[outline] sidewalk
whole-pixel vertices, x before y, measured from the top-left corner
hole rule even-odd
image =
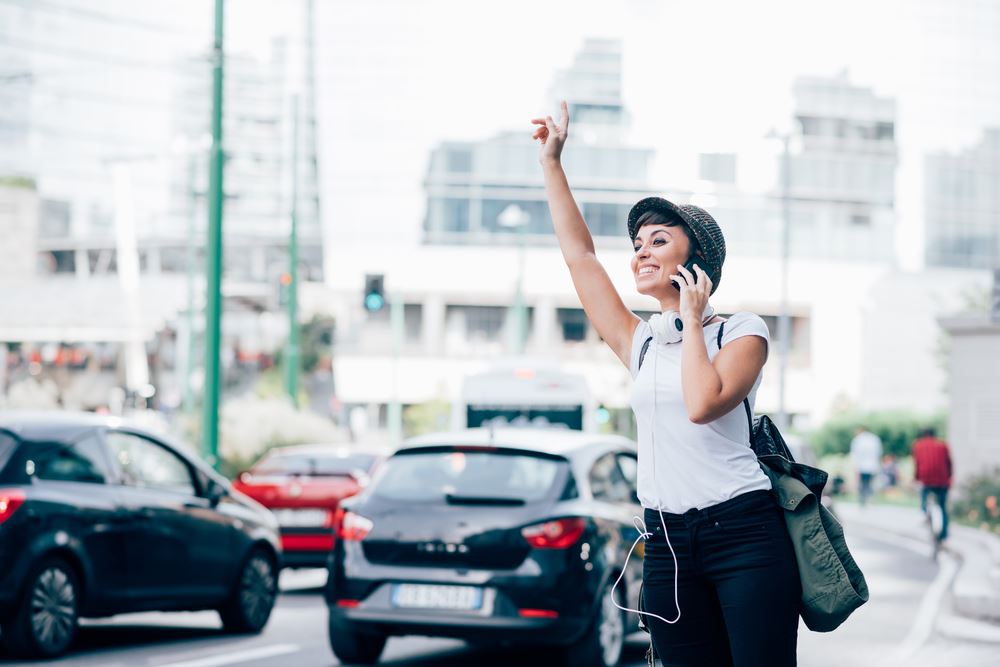
[[[950,607],[938,620],[938,631],[946,635],[979,641],[1000,642],[1000,537],[952,522],[949,527],[950,535],[944,546],[945,551],[957,559],[958,569],[950,588]],[[851,526],[862,526],[926,544],[928,559],[931,555],[929,532],[922,513],[916,507],[870,504],[864,508],[854,503],[838,502],[835,506],[835,512],[844,525],[849,539]]]

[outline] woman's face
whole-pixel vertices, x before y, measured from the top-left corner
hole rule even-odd
[[[646,224],[639,229],[633,245],[635,252],[631,260],[631,266],[636,283],[637,292],[659,299],[670,290],[677,293],[668,276],[678,273],[677,265],[686,263],[689,255],[690,241],[681,226],[670,226],[658,224]]]

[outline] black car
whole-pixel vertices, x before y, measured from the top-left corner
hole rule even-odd
[[[114,418],[84,413],[0,414],[0,578],[0,636],[15,656],[51,658],[65,651],[73,640],[79,616],[98,617],[128,612],[217,609],[225,629],[237,632],[258,632],[265,626],[275,601],[280,554],[277,521],[264,507],[232,490],[228,482],[203,463],[159,437]]]
[[[409,634],[456,638],[478,643],[555,644],[569,665],[604,667],[618,663],[625,636],[637,628],[638,616],[618,610],[608,594],[626,565],[626,557],[638,534],[632,518],[641,515],[635,491],[636,446],[627,438],[565,430],[533,429],[478,429],[421,437],[407,442],[381,466],[364,492],[343,502],[326,591],[331,649],[344,663],[375,664],[389,636]],[[640,542],[616,592],[617,602],[636,610],[642,569]]]

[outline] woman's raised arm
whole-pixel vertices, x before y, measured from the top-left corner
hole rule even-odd
[[[539,126],[532,136],[541,142],[540,159],[543,169],[547,197],[555,233],[579,298],[589,319],[597,331],[626,367],[629,367],[632,337],[640,319],[626,307],[596,255],[592,237],[573,197],[561,164],[561,151],[568,137],[569,117],[567,104],[564,100],[561,104],[562,117],[558,124],[550,117],[532,119],[532,123]]]

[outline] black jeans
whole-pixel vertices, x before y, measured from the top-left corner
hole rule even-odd
[[[705,509],[678,514],[663,513],[669,539],[678,560],[677,604],[675,604],[674,560],[664,535],[659,512],[647,508],[643,514],[647,532],[653,533],[645,542],[643,589],[645,610],[669,620],[676,619],[680,605],[680,620],[673,624],[647,616],[654,646],[665,667],[788,667],[796,665],[796,648],[801,589],[794,553],[781,510],[769,491],[753,491]]]

